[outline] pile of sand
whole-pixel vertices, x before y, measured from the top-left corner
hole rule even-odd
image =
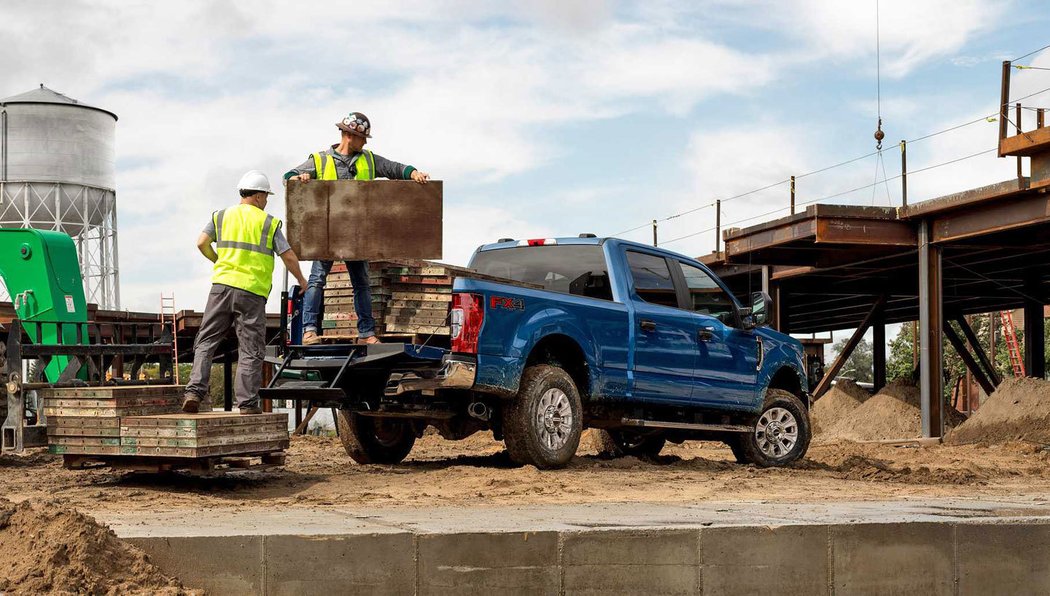
[[[811,412],[811,420],[814,436],[821,435],[825,429],[830,429],[851,414],[854,410],[871,397],[866,390],[857,385],[855,381],[848,379],[838,379],[830,390],[814,402]]]
[[[201,593],[186,589],[177,581],[165,575],[151,563],[145,553],[117,538],[113,532],[86,516],[52,501],[26,501],[16,504],[0,498],[0,594],[161,594],[170,596]]]
[[[921,434],[920,390],[903,379],[889,384],[878,393],[847,414],[833,425],[827,428],[821,437],[825,440],[869,441],[918,438]],[[948,410],[945,427],[950,429],[961,423],[963,416],[954,410]]]
[[[973,443],[996,443],[1019,440],[1050,444],[1050,382],[1033,378],[1006,379],[968,420],[949,435],[947,441],[954,444]]]

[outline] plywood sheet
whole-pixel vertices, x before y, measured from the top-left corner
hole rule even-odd
[[[299,258],[305,260],[371,260],[396,258],[419,259],[441,259],[442,233],[442,206],[443,184],[439,180],[423,185],[408,181],[362,181],[346,180],[305,182],[289,180],[286,194],[287,236],[291,246]]]

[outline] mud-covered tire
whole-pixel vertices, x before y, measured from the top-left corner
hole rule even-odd
[[[541,469],[557,468],[566,465],[577,451],[582,431],[582,406],[578,390],[572,378],[561,368],[548,365],[536,365],[526,368],[522,376],[518,394],[502,407],[502,417],[505,444],[512,460],[523,465],[533,465]]]
[[[743,453],[748,463],[752,463],[761,467],[771,467],[787,465],[803,457],[808,449],[811,437],[811,429],[808,411],[798,397],[786,391],[778,389],[768,389],[761,412],[752,422],[752,430],[741,438]]]
[[[627,456],[632,456],[644,459],[655,459],[666,444],[666,438],[658,434],[641,435],[629,430],[598,430],[596,438],[599,454],[604,457],[617,458]]]
[[[750,462],[743,446],[745,434],[741,433],[737,433],[724,440],[724,442],[731,450],[737,463],[745,464]]]
[[[414,430],[409,422],[404,420],[367,417],[343,410],[338,410],[336,421],[339,438],[347,454],[358,464],[397,464],[404,460],[410,452],[416,439]]]

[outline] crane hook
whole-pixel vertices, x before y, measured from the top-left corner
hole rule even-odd
[[[882,149],[882,140],[884,139],[885,135],[881,128],[882,124],[881,116],[878,120],[877,129],[874,134],[874,137],[877,142],[876,147],[877,151]]]

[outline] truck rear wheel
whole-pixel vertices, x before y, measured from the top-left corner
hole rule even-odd
[[[397,464],[404,460],[413,447],[416,437],[413,429],[409,422],[403,420],[369,417],[339,409],[336,422],[341,443],[349,456],[359,464]]]
[[[534,365],[525,369],[517,396],[504,405],[502,415],[505,443],[511,459],[520,464],[533,465],[542,470],[561,467],[568,463],[577,450],[582,432],[582,406],[578,391],[572,378],[561,368],[548,365]]]
[[[644,459],[652,459],[659,455],[667,440],[659,434],[642,434],[628,430],[598,430],[598,437],[600,454],[609,457],[617,457],[632,456]]]
[[[753,430],[741,437],[741,446],[743,454],[748,462],[763,467],[785,466],[805,456],[811,437],[811,428],[807,410],[798,397],[786,391],[772,388],[767,390],[762,412],[756,418],[753,424]]]

